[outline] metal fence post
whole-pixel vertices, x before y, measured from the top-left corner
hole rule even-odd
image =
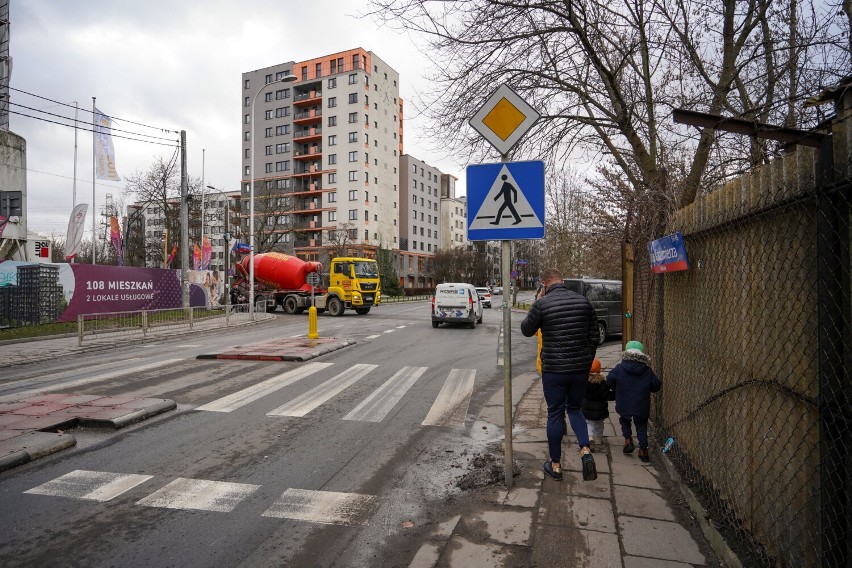
[[[147,312],[146,310],[142,310],[142,324],[143,336],[147,336],[148,323]]]
[[[83,341],[84,329],[84,323],[83,314],[78,314],[78,347],[82,346]]]
[[[193,315],[194,309],[191,307],[188,308],[189,312],[189,329],[192,330],[193,328]]]

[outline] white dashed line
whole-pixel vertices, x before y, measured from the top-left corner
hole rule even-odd
[[[125,474],[82,470],[76,470],[24,492],[30,494],[67,497],[106,502],[139,485],[149,480],[153,476],[147,475]]]

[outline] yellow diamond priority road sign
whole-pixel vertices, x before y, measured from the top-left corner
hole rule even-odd
[[[468,123],[502,154],[507,154],[532,126],[540,116],[538,112],[529,105],[516,93],[509,86],[504,84],[497,89]]]

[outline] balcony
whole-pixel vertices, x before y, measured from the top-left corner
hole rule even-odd
[[[294,106],[297,106],[311,104],[316,102],[323,96],[321,91],[314,90],[305,93],[301,93],[294,96]]]
[[[310,159],[318,157],[322,154],[322,148],[318,146],[314,146],[306,148],[302,148],[295,150],[293,154],[294,158],[302,160],[306,159]]]
[[[313,139],[321,139],[322,135],[322,127],[313,127],[311,128],[307,128],[295,131],[293,137],[294,141],[298,141],[307,142]]]
[[[308,124],[312,122],[317,122],[321,121],[322,117],[322,108],[312,108],[312,109],[294,114],[294,123],[302,125],[304,124]]]

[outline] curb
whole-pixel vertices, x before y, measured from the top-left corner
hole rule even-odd
[[[294,361],[303,362],[344,348],[356,344],[358,341],[351,339],[341,339],[334,343],[325,343],[311,350],[300,353],[295,353],[291,352],[285,353],[247,353],[223,353],[201,354],[196,356],[196,360],[242,360],[265,361]]]
[[[36,431],[23,434],[19,437],[32,439],[24,445],[22,450],[6,455],[0,458],[0,472],[7,470],[70,447],[76,445],[77,441],[74,437],[68,434],[62,434],[47,432],[40,432]]]
[[[689,508],[692,512],[704,536],[721,561],[729,568],[743,568],[743,564],[737,555],[728,545],[724,538],[709,520],[710,516],[694,494],[684,483],[673,464],[667,455],[660,453],[664,457],[660,461],[664,466],[669,476],[678,488]]]

